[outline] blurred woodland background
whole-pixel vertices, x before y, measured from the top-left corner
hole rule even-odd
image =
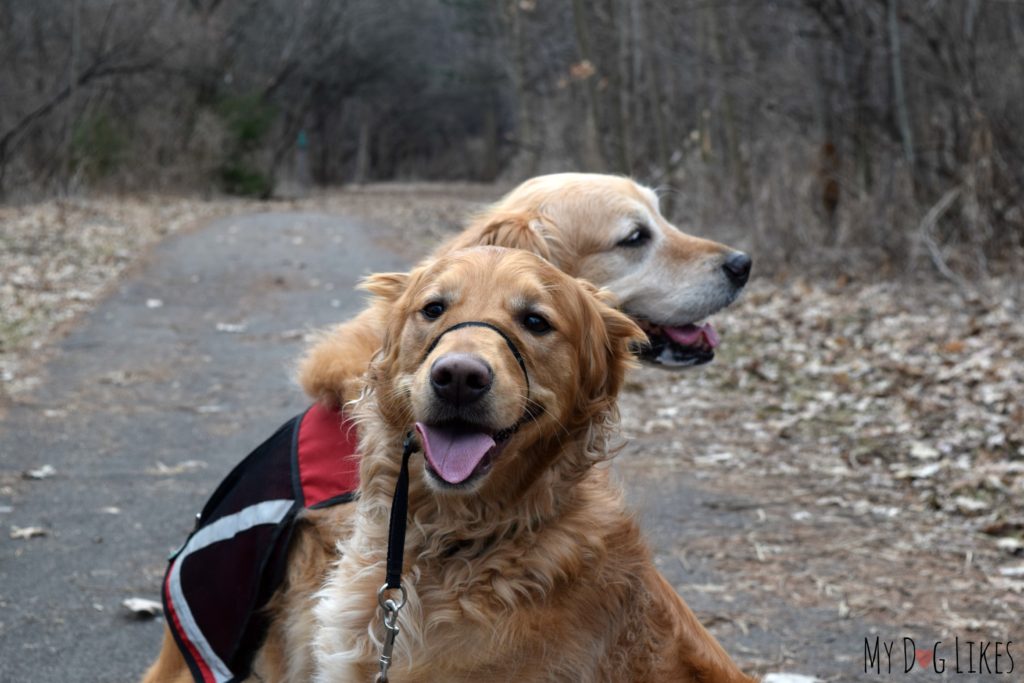
[[[190,507],[231,458],[224,440],[281,423],[276,400],[298,395],[266,353],[297,358],[315,316],[343,319],[354,296],[331,258],[359,256],[345,236],[364,236],[403,263],[414,263],[515,183],[540,173],[583,170],[627,174],[662,190],[662,210],[682,229],[750,251],[756,269],[743,299],[713,318],[724,339],[715,362],[681,375],[640,368],[622,390],[622,428],[629,444],[615,465],[643,500],[665,501],[660,547],[687,600],[748,670],[812,672],[834,683],[863,680],[862,639],[870,632],[919,642],[1019,641],[1024,620],[1024,63],[1024,0],[0,0],[0,524],[11,528],[0,542],[0,640],[0,680],[26,680],[10,668],[22,662],[33,680],[92,680],[137,677],[157,639],[158,625],[123,620],[123,597],[158,597],[166,553],[192,525]],[[192,255],[207,252],[215,279],[201,279]],[[667,483],[694,488],[676,497],[650,494]],[[275,377],[282,382],[273,400],[252,401],[263,389]],[[86,489],[97,503],[67,504]]]
[[[992,0],[548,0],[0,0],[0,196],[8,201],[84,191],[201,190],[271,197],[288,183],[325,186],[397,179],[515,181],[546,171],[583,170],[628,174],[665,189],[665,212],[686,226],[741,225],[758,257],[841,259],[850,247],[867,249],[874,267],[896,273],[920,259],[958,282],[1024,262],[1024,2]]]

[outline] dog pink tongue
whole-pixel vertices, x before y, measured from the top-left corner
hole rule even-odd
[[[431,426],[418,422],[415,426],[423,444],[426,458],[437,473],[448,483],[458,484],[468,479],[484,457],[497,443],[486,433],[476,433]]]
[[[664,327],[664,332],[676,343],[683,346],[693,346],[702,344],[714,348],[720,344],[720,339],[714,327],[710,323],[706,323],[700,326],[690,324],[678,327]]]

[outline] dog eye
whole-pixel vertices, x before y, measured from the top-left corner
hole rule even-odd
[[[625,238],[618,242],[616,246],[632,248],[643,246],[651,239],[651,234],[650,230],[646,225],[638,224],[630,234]]]
[[[522,321],[522,325],[529,331],[534,334],[539,335],[549,332],[552,328],[549,322],[542,316],[535,313],[528,313],[523,316]]]
[[[429,320],[437,320],[445,311],[445,305],[440,302],[430,302],[420,310],[423,316]]]

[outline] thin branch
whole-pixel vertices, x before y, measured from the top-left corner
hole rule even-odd
[[[936,224],[945,214],[960,195],[962,190],[959,185],[947,191],[929,210],[922,219],[918,227],[919,238],[928,250],[933,265],[940,274],[955,284],[965,294],[969,289],[965,280],[948,266],[932,233]]]

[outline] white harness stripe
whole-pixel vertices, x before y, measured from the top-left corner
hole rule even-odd
[[[271,500],[252,505],[236,513],[220,519],[197,532],[188,542],[174,562],[169,582],[169,586],[174,608],[184,631],[210,669],[218,683],[225,683],[233,677],[232,673],[214,652],[196,623],[183,594],[180,582],[180,569],[183,562],[190,554],[217,542],[229,539],[242,532],[261,524],[277,524],[288,512],[294,504],[294,500]]]

